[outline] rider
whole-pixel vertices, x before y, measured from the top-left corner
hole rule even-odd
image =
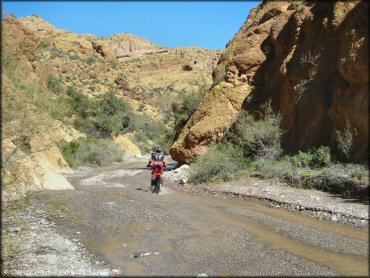
[[[161,151],[159,146],[158,145],[155,147],[155,151],[152,152],[150,157],[149,160],[147,167],[150,167],[152,162],[156,159],[157,156],[159,156],[160,160],[165,162],[164,159],[164,153]]]
[[[151,185],[153,188],[155,181],[156,177],[159,173],[160,178],[162,177],[163,173],[164,170],[166,166],[166,162],[164,157],[164,153],[161,151],[159,146],[156,146],[155,150],[151,155],[148,166],[152,166]]]

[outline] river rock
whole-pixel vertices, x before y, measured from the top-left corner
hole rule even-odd
[[[338,216],[336,215],[332,215],[330,219],[331,221],[336,222],[338,221]]]

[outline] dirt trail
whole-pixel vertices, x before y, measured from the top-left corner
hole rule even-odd
[[[81,233],[80,242],[91,252],[105,261],[113,269],[119,269],[122,275],[298,275],[368,275],[368,229],[323,221],[243,200],[234,200],[197,196],[184,193],[165,187],[159,195],[148,192],[150,173],[145,167],[146,159],[138,159],[124,165],[95,170],[83,169],[67,177],[76,189],[56,192],[43,192],[37,195],[38,201],[49,207],[57,204],[74,217],[54,218],[58,232],[68,237],[77,231]]]

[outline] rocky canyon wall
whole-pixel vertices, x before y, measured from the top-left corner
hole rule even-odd
[[[221,98],[210,91],[197,111],[189,121],[173,146],[171,153],[175,160],[185,163],[192,161],[196,156],[204,152],[212,142],[220,141],[227,130],[237,118],[236,114],[222,126],[217,126],[217,137],[211,134],[215,106],[204,109],[211,102],[218,102],[227,112],[229,105],[222,100],[240,90],[240,96],[245,96],[241,108],[257,115],[264,103],[270,100],[275,111],[281,112],[282,116],[281,126],[285,131],[282,144],[285,151],[291,153],[322,145],[329,145],[335,154],[337,147],[337,132],[349,127],[353,135],[353,146],[347,160],[353,162],[362,162],[367,160],[368,148],[368,52],[368,1],[264,1],[252,10],[247,20],[227,45],[226,50],[221,56],[213,73],[214,83],[227,82],[231,85]],[[192,132],[193,126],[199,126],[204,121],[210,123],[203,132],[196,131]],[[245,87],[252,91],[245,95]],[[203,146],[200,153],[199,145]],[[212,99],[211,94],[217,98]]]

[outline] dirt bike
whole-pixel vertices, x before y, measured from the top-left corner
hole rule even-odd
[[[165,167],[164,163],[161,161],[153,161],[152,170],[152,178],[151,185],[152,193],[159,193],[160,191],[162,179],[163,171]]]

